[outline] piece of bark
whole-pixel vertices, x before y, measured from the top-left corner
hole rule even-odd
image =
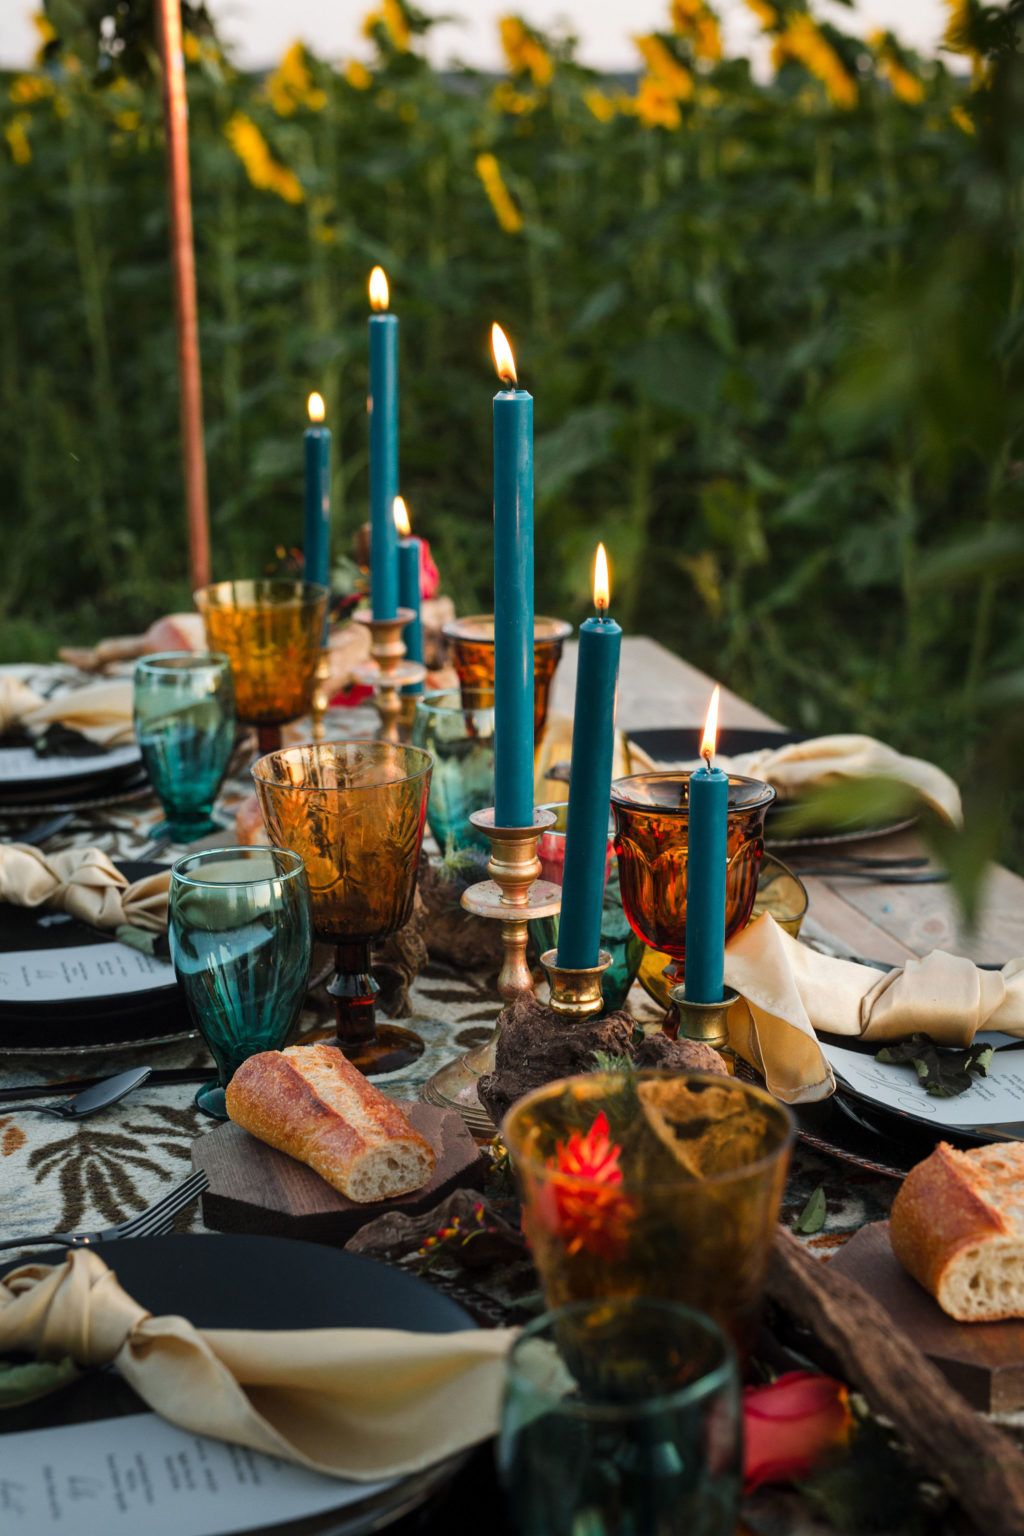
[[[985,1536],[1024,1536],[1024,1457],[1007,1435],[975,1413],[907,1338],[894,1330],[887,1312],[856,1282],[823,1266],[785,1228],[776,1230],[766,1286],[768,1298],[808,1327],[835,1357],[843,1377],[860,1391],[875,1413],[890,1421],[922,1467],[944,1483]]]
[[[503,957],[501,922],[475,916],[461,907],[461,895],[469,885],[488,879],[487,870],[488,854],[481,850],[467,851],[466,861],[461,868],[453,870],[447,865],[430,861],[424,853],[421,857],[418,880],[418,895],[423,904],[425,916],[424,937],[431,957],[462,970],[482,972],[485,978],[495,977],[501,968]]]
[[[659,1032],[645,1035],[643,1041],[631,1051],[632,1058],[637,1069],[652,1069],[676,1072],[698,1071],[727,1075],[727,1068],[721,1054],[710,1046],[702,1042],[687,1040],[672,1039]]]
[[[522,1095],[553,1080],[593,1069],[593,1054],[598,1051],[621,1056],[627,1055],[635,1023],[627,1013],[621,1011],[593,1020],[585,1020],[568,1025],[530,992],[523,992],[500,1014],[501,1033],[497,1043],[495,1071],[480,1078],[477,1093],[497,1126],[509,1107]]]
[[[387,1213],[364,1226],[345,1245],[347,1250],[381,1260],[395,1261],[419,1250],[428,1238],[451,1225],[456,1216],[466,1233],[475,1232],[481,1224],[487,1229],[464,1245],[452,1241],[445,1245],[445,1253],[465,1268],[481,1268],[497,1262],[509,1263],[527,1255],[526,1243],[520,1231],[510,1225],[477,1191],[462,1189],[456,1191],[431,1210],[415,1217],[396,1212]],[[482,1206],[481,1221],[477,1220],[476,1209]]]

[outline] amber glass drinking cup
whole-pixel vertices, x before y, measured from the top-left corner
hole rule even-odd
[[[461,688],[475,690],[476,703],[493,703],[495,664],[493,615],[478,615],[451,621],[442,627]],[[565,640],[572,632],[572,626],[564,621],[536,615],[534,622],[534,742],[539,742],[547,718],[551,687]]]
[[[742,1352],[751,1346],[794,1133],[791,1111],[763,1090],[726,1075],[596,1072],[554,1081],[522,1097],[507,1113],[500,1134],[513,1159],[523,1203],[523,1225],[549,1308],[599,1297],[664,1297],[708,1313],[731,1335]]]

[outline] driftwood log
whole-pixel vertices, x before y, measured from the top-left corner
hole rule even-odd
[[[478,1095],[497,1125],[513,1102],[531,1090],[559,1078],[594,1069],[594,1052],[630,1057],[638,1067],[655,1067],[675,1071],[726,1071],[720,1055],[707,1046],[687,1041],[672,1041],[658,1033],[634,1045],[635,1020],[623,1010],[596,1019],[567,1024],[565,1018],[538,1001],[532,993],[522,993],[500,1014],[501,1033],[497,1044],[495,1071],[479,1079]]]
[[[946,1485],[984,1536],[1024,1536],[1024,1456],[1009,1437],[970,1408],[932,1364],[905,1337],[894,1330],[887,1313],[859,1284],[822,1264],[787,1231],[779,1227],[774,1241],[766,1288],[770,1300],[811,1329],[821,1343],[834,1355],[842,1376],[860,1392],[876,1414],[891,1422],[920,1465]]]
[[[483,1268],[499,1262],[507,1264],[527,1256],[526,1242],[521,1232],[506,1221],[477,1191],[462,1189],[456,1191],[431,1210],[418,1216],[390,1211],[362,1227],[345,1245],[347,1250],[381,1260],[398,1260],[420,1249],[428,1238],[451,1226],[455,1217],[466,1234],[486,1228],[464,1245],[452,1242],[446,1248],[446,1254],[465,1268]]]

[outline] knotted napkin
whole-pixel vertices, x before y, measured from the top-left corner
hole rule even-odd
[[[715,754],[714,766],[728,772],[761,780],[774,787],[780,800],[794,799],[812,789],[825,787],[845,779],[891,779],[909,785],[942,819],[956,826],[962,822],[961,794],[952,779],[933,763],[898,753],[895,749],[865,735],[827,736],[778,748],[769,747],[732,757]],[[631,744],[630,755],[638,762],[647,755]],[[698,758],[688,765],[652,763],[652,767],[699,766]]]
[[[825,956],[795,941],[765,912],[730,940],[725,955],[725,982],[740,994],[727,1019],[731,1048],[763,1073],[768,1089],[788,1103],[808,1102],[828,1097],[836,1088],[833,1074],[814,1031],[884,1042],[923,1032],[941,1046],[969,1046],[978,1030],[990,1029],[1024,1037],[1024,958],[1011,961],[999,972],[980,970],[971,960],[938,951],[886,973],[854,962]]]
[[[504,1329],[425,1334],[383,1329],[344,1328],[291,1331],[199,1330],[181,1316],[154,1317],[126,1294],[101,1258],[88,1250],[76,1250],[59,1265],[24,1265],[0,1281],[0,1355],[17,1351],[48,1359],[69,1355],[82,1365],[114,1364],[149,1407],[184,1430],[244,1445],[330,1475],[371,1482],[420,1470],[492,1435],[498,1427],[504,1357],[518,1330]]]
[[[62,693],[51,699],[44,699],[20,680],[8,674],[0,674],[0,736],[18,724],[37,734],[58,722],[87,736],[96,742],[110,747],[134,742],[133,715],[133,685],[131,679],[115,679]]]
[[[94,927],[112,929],[125,924],[155,932],[166,932],[170,871],[164,872],[130,883],[101,850],[94,848],[76,848],[48,855],[29,845],[0,842],[0,900],[30,908],[45,907],[65,911]]]

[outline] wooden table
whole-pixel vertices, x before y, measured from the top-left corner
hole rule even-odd
[[[1024,880],[1003,867],[994,867],[986,880],[976,929],[969,933],[962,921],[953,892],[947,884],[889,884],[834,875],[804,877],[810,900],[802,936],[841,955],[900,965],[937,948],[989,964],[1001,964],[1024,954]],[[623,639],[617,723],[622,731],[701,726],[715,680],[644,636]],[[843,854],[885,857],[912,856],[927,852],[915,831],[841,845]],[[787,729],[779,722],[723,687],[720,718],[723,727]],[[571,714],[575,688],[576,647],[568,644],[554,687],[553,708]],[[824,847],[823,859],[837,850]]]

